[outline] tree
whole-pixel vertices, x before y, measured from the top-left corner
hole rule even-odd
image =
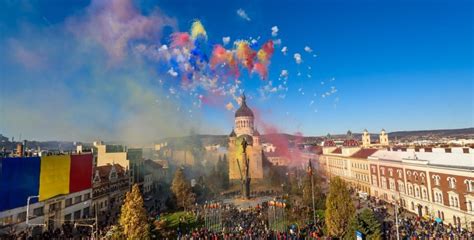
[[[364,235],[366,240],[378,240],[382,239],[381,225],[377,218],[371,209],[365,209],[355,217],[352,222],[352,228],[351,226],[352,231],[346,234],[348,239],[353,239],[355,231],[359,231]]]
[[[124,204],[122,205],[120,218],[119,221],[120,228],[122,229],[123,233],[127,239],[138,239],[143,240],[150,239],[149,232],[149,228],[147,220],[147,216],[140,190],[137,184],[134,184],[131,191],[127,192]]]
[[[350,193],[345,182],[339,177],[335,177],[331,179],[329,190],[329,193],[326,200],[326,205],[325,220],[329,236],[335,236],[333,237],[341,238],[345,235],[355,214],[355,208],[351,198]]]
[[[195,195],[192,191],[190,183],[186,179],[182,168],[180,168],[176,170],[173,181],[172,182],[171,190],[175,196],[177,201],[177,205],[185,209],[190,206],[194,204],[195,200]]]

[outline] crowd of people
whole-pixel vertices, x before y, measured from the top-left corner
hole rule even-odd
[[[268,220],[268,204],[263,204],[256,207],[244,210],[241,210],[229,205],[223,207],[223,220],[220,224],[218,231],[213,231],[205,228],[185,229],[177,228],[175,234],[178,239],[251,239],[317,239],[323,236],[323,228],[324,222],[318,218],[316,224],[310,223],[299,226],[286,224],[289,222],[284,222],[278,227],[270,226]],[[276,221],[287,221],[283,217]],[[204,216],[202,213],[200,216]],[[282,228],[281,226],[286,226]]]
[[[222,205],[219,219],[218,226],[214,226],[210,229],[205,226],[192,228],[179,226],[168,233],[166,238],[183,240],[194,239],[309,239],[329,239],[324,236],[324,220],[317,217],[315,223],[311,222],[298,225],[292,223],[296,220],[285,215],[287,214],[301,218],[307,218],[309,209],[301,204],[293,204],[280,218],[271,220],[279,223],[278,227],[270,223],[269,219],[270,213],[268,204],[264,203],[255,207],[243,210],[231,205]],[[474,234],[458,226],[446,225],[440,222],[425,219],[405,213],[400,208],[399,216],[398,232],[400,239],[407,240],[417,239],[426,240],[431,239],[470,240],[474,239]],[[6,239],[87,239],[91,234],[91,227],[75,226],[70,223],[65,223],[59,228],[46,230],[39,234],[32,235],[32,229],[18,233]],[[359,204],[361,208],[370,208],[382,224],[383,239],[397,239],[397,228],[388,204],[370,199]],[[206,216],[202,209],[193,209],[192,213],[203,223]],[[104,238],[111,225],[102,225],[98,231]]]
[[[41,227],[31,228],[24,231],[18,232],[11,234],[0,236],[0,239],[17,240],[34,240],[39,239],[43,240],[54,239],[88,239],[91,235],[92,228],[85,226],[75,226],[71,223],[67,222],[61,225],[60,227],[52,229],[42,229]]]
[[[415,215],[406,211],[402,208],[398,208],[398,234],[401,239],[437,239],[470,240],[474,239],[474,234],[459,226],[454,226],[450,224],[447,225],[432,219],[427,219]],[[373,211],[382,223],[382,226],[385,239],[397,239],[397,227],[395,221],[393,210],[388,210],[391,208],[390,204],[383,201],[378,201],[371,197],[366,203],[368,208]]]
[[[398,232],[401,239],[419,239],[423,240],[434,239],[466,240],[470,240],[474,239],[474,235],[470,232],[460,227],[455,227],[450,224],[446,225],[432,220],[425,220],[421,218],[417,217],[404,217],[399,220]],[[391,239],[396,239],[397,231],[395,224],[391,221],[385,231],[385,236],[392,236]]]

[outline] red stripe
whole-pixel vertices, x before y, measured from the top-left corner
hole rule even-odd
[[[71,155],[70,179],[69,187],[70,193],[81,191],[92,187],[92,166],[93,154],[82,154],[80,155]]]

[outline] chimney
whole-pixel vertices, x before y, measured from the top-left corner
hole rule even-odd
[[[22,143],[18,143],[17,146],[16,153],[18,157],[23,157],[24,155],[24,145]]]

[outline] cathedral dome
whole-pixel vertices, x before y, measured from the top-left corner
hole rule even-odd
[[[235,114],[235,117],[254,117],[253,111],[248,107],[246,103],[246,98],[244,94],[242,97],[242,103],[239,109],[238,108]]]

